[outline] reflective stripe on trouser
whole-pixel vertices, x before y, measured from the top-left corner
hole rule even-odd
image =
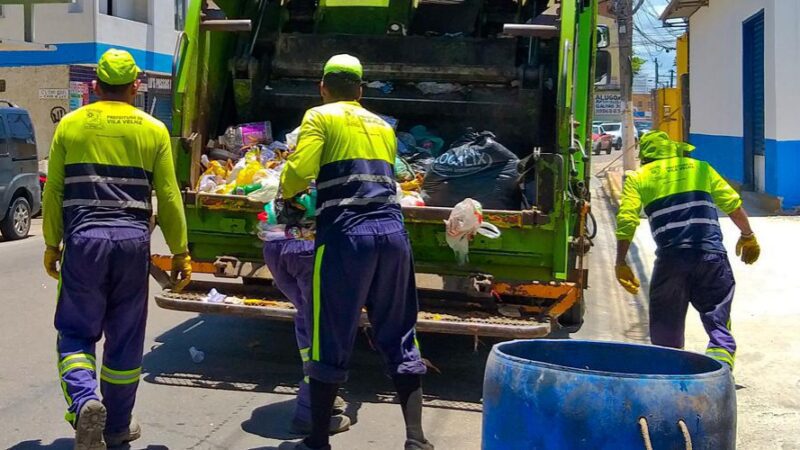
[[[300,381],[299,385],[295,415],[295,419],[307,422],[311,422],[310,392],[307,379],[306,364],[310,357],[310,338],[309,327],[306,310],[311,301],[314,252],[314,241],[291,239],[293,240],[267,241],[264,245],[264,260],[273,277],[275,284],[294,306],[297,312],[294,322],[296,339],[303,366],[304,379]]]
[[[341,383],[347,380],[349,363],[360,320],[362,307],[366,307],[375,342],[386,362],[390,374],[424,374],[426,370],[415,342],[416,338],[415,328],[418,310],[418,304],[410,245],[401,223],[386,224],[386,234],[366,235],[358,229],[353,230],[354,234],[330,234],[324,242],[319,242],[315,259],[313,312],[312,316],[313,334],[309,372],[311,377],[327,383]]]
[[[99,374],[103,402],[108,410],[107,431],[114,433],[127,429],[135,400],[142,360],[148,293],[149,253],[149,233],[140,230],[121,228],[95,228],[76,233],[68,238],[65,245],[65,259],[61,271],[61,284],[55,318],[55,326],[58,331],[59,366],[62,386],[68,404],[67,421],[73,421],[81,407],[87,400],[97,399],[97,375],[94,362],[95,344],[105,335],[102,367]]]
[[[730,312],[735,289],[735,282],[727,256],[723,254],[686,250],[670,252],[667,256],[657,257],[650,288],[650,328],[651,340],[653,344],[683,349],[684,341],[685,318],[690,302],[698,312],[703,325],[709,337],[709,342],[706,354],[733,368],[736,349],[736,344],[730,329]]]

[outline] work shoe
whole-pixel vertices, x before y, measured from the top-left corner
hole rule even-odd
[[[405,443],[405,450],[434,450],[434,445],[428,441],[420,441],[412,439],[407,439]]]
[[[351,422],[348,416],[341,415],[332,415],[329,430],[332,435],[346,431],[350,428]],[[300,420],[296,418],[292,421],[290,430],[293,434],[302,435],[309,435],[311,432],[311,423],[309,422]]]
[[[75,439],[74,450],[106,450],[106,444],[104,440],[103,433],[106,424],[107,412],[105,406],[98,400],[93,399],[88,401],[80,408],[75,428]]]
[[[105,439],[108,447],[117,447],[140,438],[141,436],[141,427],[138,423],[135,418],[132,417],[127,430],[117,433],[104,433]]]
[[[330,445],[317,449],[313,449],[309,447],[302,441],[298,443],[289,442],[285,442],[278,446],[278,450],[332,450]]]
[[[336,396],[334,402],[332,410],[333,411],[333,415],[340,415],[344,413],[346,409],[347,405],[347,404],[343,398],[339,396]]]

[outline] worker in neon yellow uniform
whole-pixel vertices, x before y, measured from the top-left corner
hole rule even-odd
[[[385,360],[398,392],[406,425],[405,450],[430,450],[435,447],[425,439],[421,424],[422,406],[421,376],[427,371],[417,347],[415,330],[418,308],[412,254],[397,196],[393,166],[396,154],[396,138],[393,130],[384,120],[360,106],[362,67],[358,59],[348,55],[336,55],[326,63],[320,88],[324,105],[308,110],[302,122],[296,151],[290,156],[281,178],[282,195],[287,206],[315,180],[317,189],[315,259],[312,308],[308,315],[312,332],[311,359],[309,363],[312,433],[297,447],[301,449],[329,449],[329,426],[333,403],[340,384],[347,380],[349,362],[358,328],[362,307],[366,307],[377,345]]]
[[[102,55],[98,63],[95,90],[101,101],[83,107],[65,116],[56,129],[50,153],[48,180],[44,195],[45,270],[60,281],[55,317],[61,384],[68,406],[66,418],[75,428],[75,449],[104,449],[137,439],[142,432],[132,415],[142,362],[148,295],[150,244],[151,193],[154,188],[157,194],[159,222],[173,256],[172,276],[179,291],[188,283],[192,271],[187,250],[187,234],[182,202],[173,164],[169,134],[163,123],[134,107],[133,103],[139,84],[139,69],[129,52],[112,49]],[[99,369],[102,403],[98,396],[95,345],[103,335],[105,339],[102,365]]]
[[[735,251],[745,264],[753,264],[761,254],[739,194],[707,163],[687,156],[695,149],[692,145],[671,141],[665,132],[653,131],[643,135],[639,142],[642,167],[626,175],[617,221],[616,235],[618,240],[616,275],[621,285],[632,294],[638,293],[640,284],[625,260],[643,208],[649,219],[652,233],[657,245],[656,260],[650,285],[650,335],[652,344],[683,349],[685,321],[689,303],[698,311],[709,338],[706,353],[733,370],[736,344],[730,329],[730,314],[734,293],[735,282],[724,245],[716,208],[728,214],[741,233]]]

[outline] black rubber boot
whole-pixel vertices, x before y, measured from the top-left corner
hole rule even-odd
[[[329,430],[332,414],[333,405],[339,388],[338,384],[325,383],[315,379],[311,378],[309,383],[310,387],[312,424],[311,422],[311,434],[302,443],[311,449],[329,449]]]

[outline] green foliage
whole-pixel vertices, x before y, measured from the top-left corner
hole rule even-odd
[[[646,62],[646,60],[638,56],[634,55],[632,58],[632,72],[634,76],[638,75],[642,67]]]

